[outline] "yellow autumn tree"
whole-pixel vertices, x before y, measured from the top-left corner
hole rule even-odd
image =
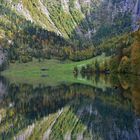
[[[119,65],[118,71],[121,73],[129,73],[130,71],[130,61],[128,57],[127,56],[123,56]]]

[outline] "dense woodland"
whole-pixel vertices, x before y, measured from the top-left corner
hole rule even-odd
[[[76,67],[74,69],[74,73],[79,73],[79,72],[83,74],[94,73],[120,73],[127,74],[131,73],[136,75],[140,75],[140,30],[137,31],[129,34],[126,34],[121,36],[115,37],[104,42],[98,46],[100,50],[100,52],[105,54],[104,57],[104,59],[100,60],[96,59],[92,64],[88,64],[87,66],[83,66],[80,70]],[[109,56],[109,60],[108,58]]]
[[[90,58],[95,54],[93,45],[89,43],[85,43],[85,42],[81,40],[77,41],[73,41],[67,40],[53,32],[50,32],[33,23],[30,22],[19,16],[8,8],[3,7],[3,5],[0,5],[0,12],[3,18],[1,19],[0,23],[1,27],[0,29],[1,33],[4,32],[4,38],[1,38],[0,41],[1,46],[6,50],[7,50],[9,62],[14,63],[17,61],[25,63],[30,61],[34,58],[38,59],[40,61],[44,59],[56,58],[62,60],[66,59],[70,59],[76,61],[85,59]],[[9,23],[10,21],[10,25],[9,27]]]

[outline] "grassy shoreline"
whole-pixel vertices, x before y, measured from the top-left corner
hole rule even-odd
[[[2,72],[2,76],[6,77],[7,78],[11,81],[17,82],[39,84],[39,83],[48,84],[52,85],[60,83],[74,83],[72,82],[79,83],[88,84],[92,85],[93,84],[89,81],[80,77],[79,78],[75,78],[73,74],[73,70],[75,66],[80,67],[81,67],[84,65],[85,65],[89,64],[98,59],[99,60],[104,61],[102,60],[106,57],[102,55],[103,56],[100,56],[86,60],[77,62],[69,61],[70,60],[65,61],[61,61],[53,59],[47,60],[41,61],[43,62],[39,62],[36,60],[31,61],[33,62],[25,63],[18,63],[10,64],[8,69]],[[45,68],[48,70],[43,71],[40,69]],[[45,75],[45,77],[42,76]]]
[[[6,77],[11,80],[17,82],[34,83],[38,84],[39,83],[45,83],[50,84],[62,82],[74,82],[75,80],[78,82],[84,82],[81,80],[75,79],[73,75],[73,69],[76,65],[77,66],[85,65],[92,62],[94,58],[87,60],[78,62],[66,61],[62,62],[58,60],[50,59],[52,60],[45,60],[41,62],[39,62],[36,60],[35,60],[32,62],[19,64],[21,63],[10,64],[9,68],[1,73],[1,75]],[[41,71],[42,68],[46,68],[49,69],[45,71]],[[47,77],[42,77],[42,75],[47,75]]]

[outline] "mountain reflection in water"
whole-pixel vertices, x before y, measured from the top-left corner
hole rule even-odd
[[[97,76],[86,77],[93,82],[93,86],[75,83],[71,84],[62,84],[55,86],[39,85],[35,85],[16,83],[9,81],[2,77],[0,79],[0,139],[5,140],[9,140],[13,139],[18,140],[74,140],[139,140],[140,138],[140,85],[139,87],[140,81],[139,77],[119,76],[115,76],[95,75]]]

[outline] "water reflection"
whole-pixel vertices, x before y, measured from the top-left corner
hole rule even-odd
[[[97,76],[86,77],[93,82],[93,86],[86,85],[80,84],[63,84],[56,86],[39,85],[19,84],[21,83],[16,84],[12,82],[8,82],[5,78],[1,77],[0,80],[0,139],[5,140],[12,140],[10,139],[22,140],[26,139],[33,140],[43,140],[47,139],[54,140],[70,140],[68,139],[76,140],[86,140],[90,139],[97,140],[140,140],[140,121],[139,117],[140,113],[140,86],[139,88],[140,79],[137,77],[123,76],[95,75]]]

